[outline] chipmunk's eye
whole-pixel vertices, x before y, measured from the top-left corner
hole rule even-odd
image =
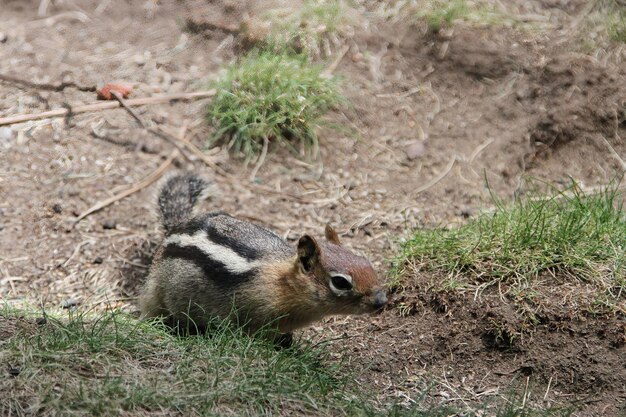
[[[342,291],[348,291],[352,289],[353,287],[351,277],[342,275],[335,275],[331,277],[331,285],[335,290]]]

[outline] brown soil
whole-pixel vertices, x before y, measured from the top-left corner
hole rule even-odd
[[[251,169],[219,147],[208,151],[208,156],[230,173],[228,177],[213,175],[221,192],[208,204],[268,225],[293,241],[303,232],[319,234],[328,220],[338,227],[347,246],[367,254],[383,273],[401,238],[415,227],[460,223],[490,204],[485,174],[493,190],[507,199],[520,189],[525,174],[560,184],[574,178],[587,189],[608,183],[622,168],[604,140],[620,155],[626,155],[626,68],[619,59],[577,54],[569,28],[585,1],[509,2],[515,14],[552,16],[547,29],[529,31],[505,27],[477,27],[461,24],[437,34],[399,18],[377,16],[378,2],[360,2],[363,13],[331,48],[330,63],[344,44],[350,47],[335,72],[344,78],[343,91],[351,105],[330,117],[351,131],[321,131],[321,158],[305,164],[283,149],[273,149],[258,176],[260,190],[245,186]],[[473,294],[436,295],[428,290],[433,276],[407,276],[404,289],[381,316],[330,320],[305,332],[305,337],[347,336],[336,342],[337,352],[350,353],[350,362],[383,403],[418,398],[430,380],[435,383],[427,399],[434,403],[452,402],[463,406],[502,396],[512,387],[526,393],[527,403],[543,406],[575,404],[577,415],[617,415],[626,405],[626,329],[623,316],[586,316],[564,301],[560,287],[545,288],[546,303],[553,306],[532,329],[525,326],[507,298],[492,290],[475,299]],[[22,302],[56,307],[69,300],[83,308],[113,306],[134,309],[134,297],[144,275],[159,232],[154,216],[154,186],[143,190],[71,226],[76,214],[143,179],[173,151],[168,143],[142,131],[124,110],[114,110],[0,127],[0,296],[12,305]],[[221,68],[257,38],[252,26],[261,7],[254,1],[174,2],[103,2],[80,0],[51,4],[43,19],[37,15],[38,1],[0,0],[0,40],[0,73],[39,83],[73,82],[85,88],[116,81],[133,83],[135,97],[204,89]],[[57,91],[0,81],[0,117],[92,102],[96,94],[72,87]],[[187,138],[201,147],[210,130],[203,121],[203,101],[136,108],[141,117],[176,132],[188,122]],[[181,159],[175,164],[211,175],[212,171],[201,162]],[[105,124],[107,139],[94,136],[99,124]],[[450,170],[435,186],[426,185],[452,165]]]

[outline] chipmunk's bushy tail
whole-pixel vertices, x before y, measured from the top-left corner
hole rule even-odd
[[[175,227],[189,220],[193,215],[193,209],[197,202],[206,197],[210,186],[209,182],[191,173],[177,174],[167,179],[160,189],[158,197],[158,204],[162,224],[165,230],[166,235],[171,233]]]

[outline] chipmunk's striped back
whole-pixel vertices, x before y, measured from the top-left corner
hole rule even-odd
[[[231,288],[251,279],[258,272],[258,268],[268,262],[284,260],[290,258],[295,255],[295,250],[276,234],[262,227],[240,220],[221,212],[215,212],[198,216],[183,225],[173,228],[163,243],[162,257],[185,259],[202,269],[207,279],[212,281],[220,288]]]
[[[194,326],[199,330],[204,328],[210,317],[232,317],[233,310],[238,321],[252,331],[272,323],[278,332],[287,333],[330,314],[361,313],[378,309],[386,303],[385,292],[379,287],[376,275],[367,259],[356,255],[342,247],[334,230],[328,226],[326,230],[326,242],[319,241],[307,235],[301,236],[296,250],[275,233],[265,228],[218,211],[193,216],[194,206],[206,192],[209,182],[189,174],[173,176],[164,183],[158,198],[161,219],[165,232],[165,237],[154,258],[148,279],[140,300],[142,317],[166,316],[173,324],[186,323],[187,328]]]

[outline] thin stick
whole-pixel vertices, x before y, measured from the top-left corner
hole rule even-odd
[[[438,183],[440,181],[449,173],[457,159],[456,156],[453,156],[448,164],[444,170],[438,175],[426,184],[420,187],[416,190],[415,189],[415,194],[421,193],[422,192],[432,187]]]
[[[470,157],[468,163],[469,164],[471,165],[476,157],[487,147],[492,143],[494,142],[494,138],[488,138],[488,139],[475,148]]]
[[[199,99],[211,97],[217,92],[213,89],[207,91],[164,95],[126,100],[125,102],[127,106],[135,106],[165,103],[172,101]],[[23,114],[0,118],[0,126],[14,124],[34,120],[49,118],[66,116],[70,111],[66,108],[60,108],[44,112],[32,114]],[[71,110],[72,114],[99,111],[117,108],[121,106],[118,101],[107,101],[78,106],[71,106]]]
[[[256,164],[251,174],[250,175],[250,181],[254,181],[256,175],[261,167],[265,161],[266,156],[268,151],[269,141],[267,137],[263,137],[263,145],[261,155],[260,155]]]
[[[608,141],[604,136],[600,136],[606,145],[609,149],[611,153],[614,157],[621,165],[623,170],[626,171],[626,163],[619,155]]]
[[[189,150],[200,159],[208,166],[216,171],[220,175],[226,178],[230,178],[228,172],[227,172],[214,162],[203,152],[196,146],[188,140],[183,137],[177,140],[181,145],[185,147]]]
[[[526,379],[525,391],[524,389],[523,399],[522,403],[521,408],[524,409],[527,399],[530,397],[530,393],[528,392],[529,378],[528,376]]]
[[[545,394],[543,398],[544,401],[547,400],[549,392],[551,385],[552,379],[552,375],[549,380],[549,381]]]
[[[174,137],[168,133],[158,127],[157,128],[149,127],[147,123],[133,110],[128,106],[126,101],[119,92],[115,91],[111,91],[112,96],[117,100],[120,104],[135,120],[142,128],[155,135],[165,140],[174,146],[185,159],[190,160],[184,151],[178,143],[178,139]],[[187,126],[183,125],[181,133],[183,137],[186,132]]]
[[[181,139],[183,140],[177,140],[180,144],[188,149],[208,166],[216,171],[215,172],[225,178],[232,178],[230,174],[213,161],[195,145],[187,140]],[[257,193],[260,190],[273,194],[279,195],[282,197],[304,203],[310,203],[302,196],[283,191],[279,191],[267,186],[260,184],[251,184],[246,182],[242,182],[238,185]]]
[[[97,86],[82,86],[75,83],[71,81],[67,82],[63,82],[59,84],[43,83],[38,83],[22,79],[8,75],[4,74],[0,74],[0,80],[9,83],[18,84],[23,86],[40,90],[62,91],[66,88],[73,87],[81,91],[89,92],[93,92],[97,90]]]
[[[161,177],[177,156],[181,155],[177,149],[172,152],[172,153],[159,167],[143,180],[128,189],[117,194],[112,197],[97,203],[79,215],[73,222],[73,227],[84,218],[134,193],[148,186]]]
[[[70,256],[61,266],[64,267],[75,257],[83,246],[87,244],[91,244],[95,243],[91,240],[85,240],[77,245],[74,250]]]
[[[119,92],[112,90],[111,89],[111,94],[128,113],[136,120],[141,127],[145,129],[147,127],[146,125],[137,113],[133,110],[127,105],[125,100]]]
[[[348,51],[349,51],[350,47],[349,45],[344,45],[344,46],[340,51],[337,57],[329,66],[325,71],[326,74],[330,75],[334,74],[333,73],[341,62]]]

